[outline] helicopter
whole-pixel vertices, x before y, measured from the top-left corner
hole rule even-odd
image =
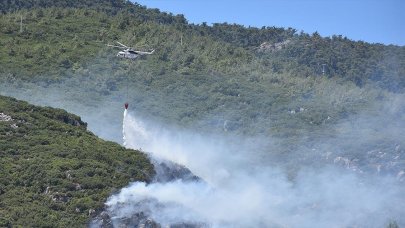
[[[118,52],[117,57],[123,58],[131,60],[135,60],[138,56],[145,55],[149,55],[154,53],[154,50],[150,51],[152,52],[138,51],[131,47],[129,47],[117,41],[115,42],[121,46],[119,46],[107,44],[107,46],[112,47],[123,49],[123,50]],[[124,106],[127,111],[129,104],[128,102],[125,102]],[[128,84],[127,86],[127,100],[128,98]]]
[[[136,59],[138,56],[145,55],[149,55],[154,53],[154,50],[150,51],[152,52],[138,51],[131,47],[129,47],[117,41],[116,41],[120,46],[113,45],[107,44],[107,46],[111,47],[120,48],[124,50],[118,52],[117,57],[124,58],[132,60]]]

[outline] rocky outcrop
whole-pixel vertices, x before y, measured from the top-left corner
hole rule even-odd
[[[194,175],[189,169],[184,166],[168,161],[163,161],[153,160],[152,163],[154,165],[156,173],[154,180],[154,182],[165,183],[170,182],[175,180],[188,181],[196,181],[200,180],[200,178]]]
[[[8,122],[14,120],[10,117],[12,116],[9,116],[3,113],[0,113],[0,122]]]
[[[273,52],[281,50],[291,43],[291,40],[289,39],[286,40],[281,42],[274,43],[266,42],[262,43],[258,48],[257,46],[257,51],[260,52]]]
[[[321,154],[321,158],[329,163],[336,165],[360,174],[367,174],[388,175],[394,177],[401,182],[405,181],[405,150],[401,149],[401,146],[398,144],[387,148],[375,149],[367,151],[363,156],[357,156],[341,155],[335,152],[328,151],[328,152]]]
[[[90,228],[112,228],[116,227],[123,228],[130,228],[134,227],[143,228],[198,228],[207,227],[207,224],[193,223],[178,223],[167,225],[163,225],[158,223],[151,218],[147,216],[144,212],[135,213],[128,217],[120,218],[116,218],[105,211],[101,212],[89,225]],[[139,202],[143,204],[147,204],[151,202]]]

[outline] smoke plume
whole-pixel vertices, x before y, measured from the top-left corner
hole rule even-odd
[[[401,205],[405,202],[396,180],[385,177],[376,177],[360,178],[356,173],[341,169],[326,166],[320,170],[302,168],[293,180],[289,180],[284,171],[257,161],[248,155],[266,145],[256,142],[253,146],[249,140],[227,138],[216,135],[207,136],[184,130],[163,128],[136,118],[125,110],[123,127],[125,146],[145,151],[153,158],[171,161],[185,166],[202,179],[190,181],[175,180],[163,183],[157,182],[149,184],[136,182],[121,190],[119,194],[111,196],[106,204],[115,224],[138,213],[142,213],[149,218],[163,226],[181,224],[193,225],[197,227],[382,227],[392,220],[396,220],[400,225],[404,224]]]

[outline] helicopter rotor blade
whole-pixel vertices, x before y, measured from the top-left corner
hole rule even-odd
[[[119,46],[118,46],[107,44],[107,46],[112,47],[123,49],[123,47]]]
[[[130,48],[129,47],[117,41],[116,41],[118,44],[126,48]]]

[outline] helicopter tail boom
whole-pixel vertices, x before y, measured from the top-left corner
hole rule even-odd
[[[137,53],[142,55],[145,54],[149,54],[147,55],[153,54],[155,50],[153,50],[150,52],[136,51]]]

